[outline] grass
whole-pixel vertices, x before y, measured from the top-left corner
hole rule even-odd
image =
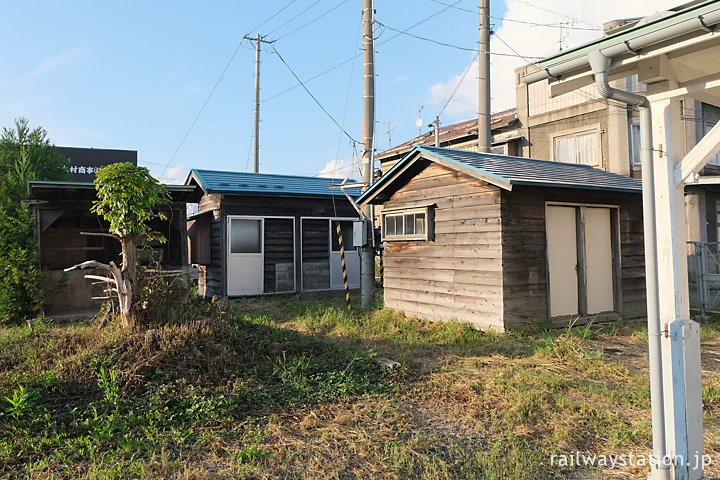
[[[99,331],[88,325],[54,325],[50,320],[28,327],[0,328],[0,477],[38,479],[153,479],[277,478],[300,479],[477,479],[604,478],[615,473],[625,478],[646,478],[646,469],[624,467],[616,472],[550,465],[551,455],[578,451],[593,454],[646,453],[650,450],[649,393],[642,360],[633,364],[631,352],[643,352],[647,339],[642,327],[631,325],[603,329],[571,326],[562,331],[510,334],[477,331],[457,322],[433,323],[407,318],[381,307],[348,313],[341,299],[295,300],[289,297],[234,303],[231,320],[223,323],[174,325],[158,328],[153,336],[141,331],[128,334],[112,326]],[[704,380],[707,452],[720,452],[720,375],[712,373]],[[704,349],[715,349],[720,330],[715,324],[703,325]],[[381,356],[401,363],[392,369],[377,361]]]

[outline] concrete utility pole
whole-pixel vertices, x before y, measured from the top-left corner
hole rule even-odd
[[[364,186],[363,191],[367,190],[373,181],[373,167],[372,163],[374,142],[375,108],[374,53],[374,19],[373,0],[364,0],[363,19],[364,32],[363,37],[363,113],[362,136],[362,171]],[[361,248],[361,307],[365,308],[370,305],[374,283],[374,270],[375,266],[374,251],[372,247],[372,236],[374,232],[374,221],[370,204],[362,208],[362,214],[367,219],[368,239],[367,244]]]
[[[439,116],[435,116],[434,125],[435,146],[440,148],[440,139],[439,128],[440,124],[439,120]]]
[[[259,134],[260,112],[260,53],[261,43],[270,44],[274,42],[264,40],[259,34],[255,38],[244,36],[245,39],[256,42],[256,62],[255,85],[255,103],[254,126],[254,172],[259,174]]]
[[[490,124],[491,114],[490,79],[490,36],[491,32],[490,25],[490,0],[480,0],[479,50],[478,61],[478,90],[479,94],[478,101],[478,151],[482,153],[489,153],[492,140]]]

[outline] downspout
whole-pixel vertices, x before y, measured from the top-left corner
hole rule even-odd
[[[665,410],[662,378],[661,337],[661,328],[659,316],[656,227],[655,213],[654,166],[652,150],[652,119],[649,101],[645,97],[611,87],[608,82],[608,73],[610,66],[610,59],[598,50],[588,53],[588,60],[593,73],[598,93],[603,97],[639,107],[640,117],[642,184],[646,286],[648,329],[652,429],[654,462],[651,463],[651,474],[649,478],[653,480],[670,480],[670,466],[663,461],[667,453],[665,438]]]

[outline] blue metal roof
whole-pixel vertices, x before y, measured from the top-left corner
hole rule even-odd
[[[199,169],[192,169],[189,175],[187,183],[194,177],[205,193],[236,194],[257,194],[291,196],[344,196],[340,189],[333,189],[329,186],[340,184],[343,179],[308,176],[298,176],[274,174],[220,171]],[[359,188],[347,188],[346,190],[350,196],[357,197],[361,193]]]
[[[612,191],[638,193],[642,193],[642,181],[606,171],[586,165],[572,164],[518,157],[482,153],[428,146],[417,146],[406,155],[358,199],[358,203],[364,203],[383,187],[387,182],[391,181],[395,173],[399,171],[419,154],[425,158],[436,159],[445,165],[476,173],[485,178],[488,182],[510,190],[513,185],[520,185]]]

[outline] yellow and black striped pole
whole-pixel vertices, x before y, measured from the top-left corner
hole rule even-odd
[[[346,299],[348,310],[351,310],[350,292],[348,280],[346,267],[345,252],[342,231],[341,227],[340,222],[336,222],[336,229],[338,236],[338,241],[340,248],[342,271],[344,283]]]
[[[384,275],[383,254],[383,249],[379,249],[379,267],[380,285],[384,287]]]

